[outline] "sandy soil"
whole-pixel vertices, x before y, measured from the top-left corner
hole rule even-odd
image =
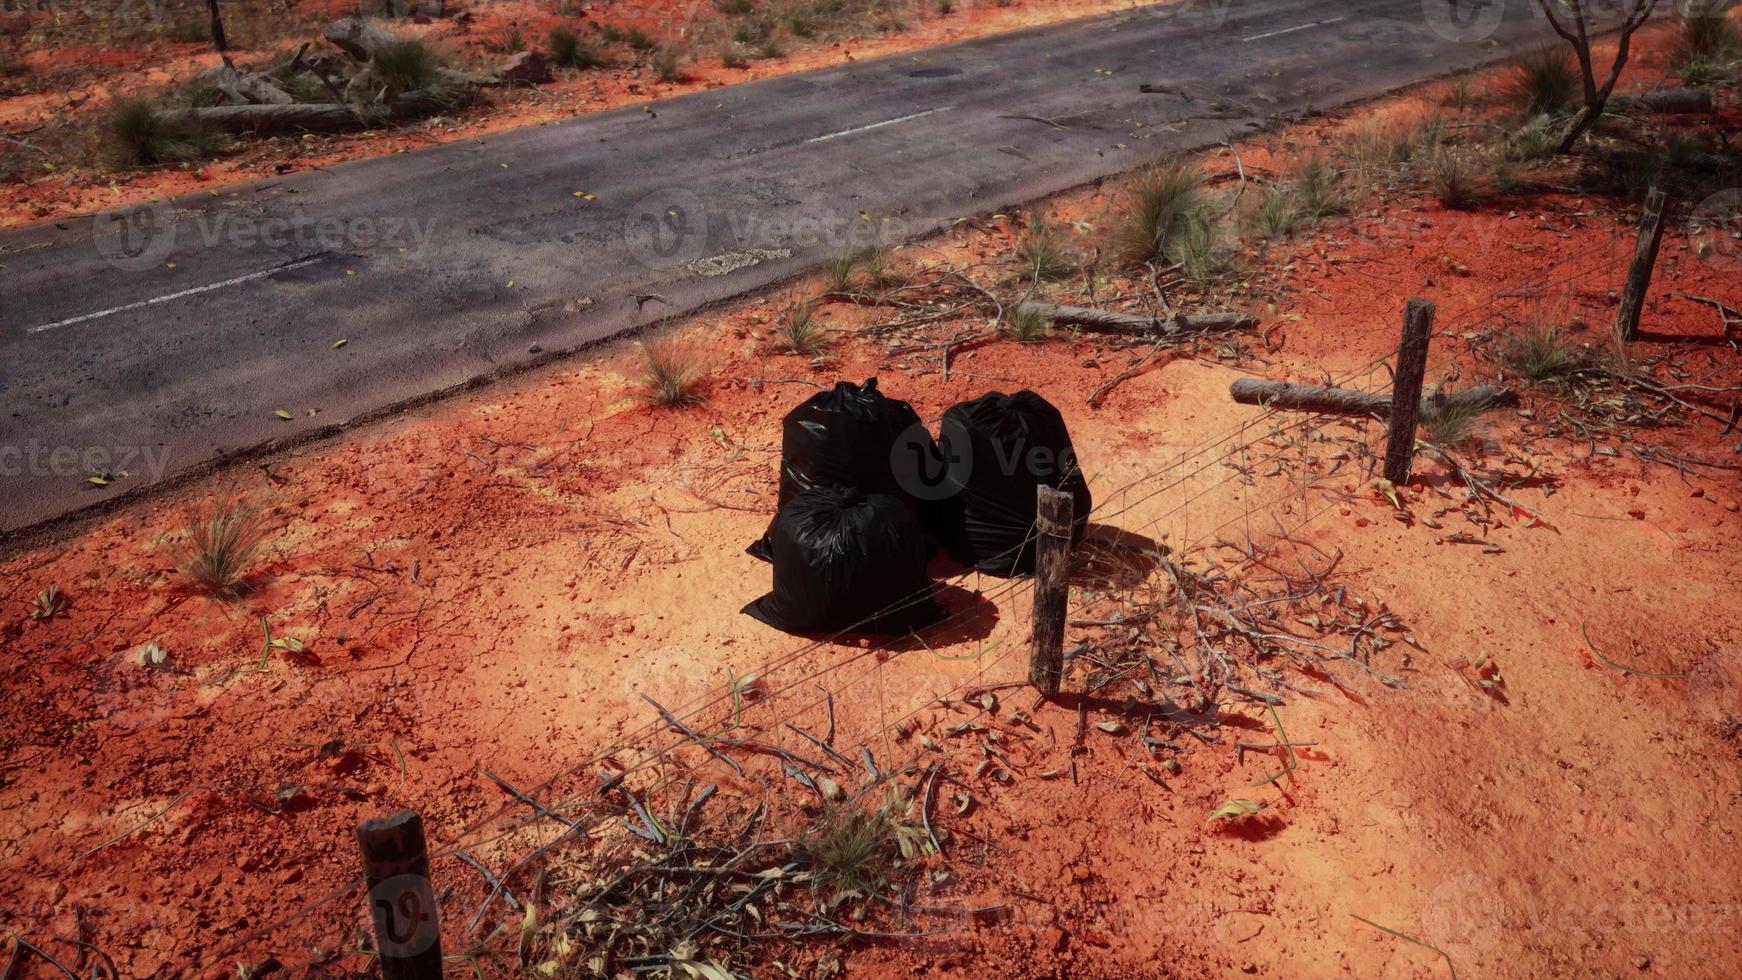
[[[816,69],[1135,6],[1132,0],[960,0],[946,16],[930,3],[897,2],[898,21],[873,22],[807,39],[780,33],[782,57],[753,59],[742,69],[722,66],[718,43],[736,21],[701,0],[599,0],[579,8],[547,0],[476,0],[459,6],[470,16],[439,19],[426,26],[395,20],[394,31],[425,38],[466,62],[488,67],[504,60],[486,47],[517,27],[532,47],[542,47],[551,29],[562,24],[581,31],[598,24],[641,28],[657,39],[686,45],[691,54],[681,81],[660,82],[642,56],[619,43],[602,49],[610,63],[596,70],[559,70],[555,82],[533,88],[489,90],[481,105],[387,131],[258,139],[243,142],[221,157],[198,165],[116,170],[80,162],[95,153],[91,131],[112,94],[168,89],[219,63],[217,55],[201,42],[81,43],[47,30],[26,31],[15,44],[23,81],[52,78],[52,87],[17,84],[18,95],[0,89],[0,132],[43,143],[38,151],[0,143],[24,169],[24,179],[0,183],[0,228],[151,200],[312,167],[494,133],[742,81]],[[306,29],[282,34],[264,27],[241,38],[255,48],[232,52],[238,64],[275,63],[281,52],[319,35],[324,11],[336,18],[352,11],[355,2],[329,1],[299,5],[296,16]],[[88,127],[57,137],[52,131],[72,119]]]
[[[483,771],[525,788],[556,780],[553,800],[667,738],[644,694],[672,709],[720,700],[731,677],[759,676],[756,724],[791,717],[820,732],[826,687],[843,749],[865,742],[885,767],[936,760],[961,775],[975,799],[941,859],[960,883],[933,897],[958,907],[1001,902],[1003,914],[965,917],[941,937],[858,944],[845,954],[850,975],[1091,976],[1442,977],[1445,961],[1354,916],[1440,947],[1466,976],[1729,976],[1742,953],[1742,894],[1733,863],[1742,824],[1742,629],[1737,458],[1714,424],[1601,431],[1590,441],[1547,434],[1562,402],[1542,390],[1492,420],[1482,457],[1534,461],[1543,477],[1488,527],[1440,510],[1460,494],[1443,466],[1425,459],[1394,507],[1344,453],[1382,444],[1378,427],[1278,417],[1228,401],[1227,383],[1250,374],[1382,388],[1405,297],[1424,295],[1440,305],[1429,381],[1492,379],[1492,342],[1540,313],[1595,341],[1607,328],[1633,239],[1630,209],[1567,189],[1453,212],[1413,194],[1381,193],[1303,236],[1249,248],[1247,304],[1265,323],[1250,356],[1208,350],[1150,361],[1091,408],[1090,395],[1144,352],[1091,334],[958,350],[944,379],[935,349],[904,352],[861,333],[891,313],[838,302],[819,308],[840,339],[823,364],[765,349],[782,297],[746,299],[679,328],[707,354],[708,400],[691,410],[654,409],[638,397],[633,346],[484,390],[113,517],[0,562],[9,725],[0,737],[0,891],[6,926],[71,960],[81,934],[133,977],[228,973],[267,961],[358,966],[353,822],[407,805],[421,810],[435,838],[500,869],[522,853],[521,809]],[[779,418],[821,383],[874,376],[933,423],[947,406],[993,388],[1035,387],[1063,409],[1097,493],[1097,521],[1193,557],[1251,538],[1264,554],[1308,547],[1340,555],[1337,582],[1398,618],[1413,638],[1372,665],[1406,681],[1393,689],[1366,672],[1291,673],[1280,718],[1300,748],[1297,769],[1275,785],[1251,789],[1283,760],[1232,743],[1275,741],[1269,716],[1256,703],[1228,705],[1221,744],[1188,743],[1163,774],[1129,733],[1079,732],[1077,712],[1007,686],[992,717],[960,691],[1021,678],[1029,612],[1025,587],[938,566],[957,625],[923,645],[801,644],[737,613],[767,587],[767,568],[741,554],[773,511]],[[1739,383],[1736,349],[1704,296],[1742,307],[1734,268],[1671,231],[1635,360],[1661,359],[1710,387]],[[189,592],[164,549],[202,499],[242,488],[271,502],[277,529],[244,602],[221,603]],[[997,216],[903,258],[916,267],[943,258],[1014,290],[1015,216]],[[1429,102],[1408,97],[1239,148],[1251,173],[1380,116],[1419,115]],[[449,950],[462,949],[485,885],[466,864],[439,859]],[[1006,732],[1011,780],[974,773],[983,752],[943,733],[966,719]],[[1063,221],[1103,223],[1119,192],[1110,185],[1045,205]],[[1205,823],[1220,801],[1244,794],[1270,806],[1241,824]],[[33,622],[23,612],[51,584],[68,597],[65,614]],[[691,748],[683,764],[733,793],[745,787]],[[1505,675],[1499,694],[1474,683],[1482,654]],[[1088,580],[1076,594],[1087,616],[1111,602]],[[170,652],[164,668],[141,667],[137,652],[154,641]],[[930,327],[936,339],[985,328],[965,320]],[[264,648],[263,624],[304,651]],[[1120,718],[1120,705],[1094,704],[1088,722]],[[1677,469],[1634,452],[1705,461]]]

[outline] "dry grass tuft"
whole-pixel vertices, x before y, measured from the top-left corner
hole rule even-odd
[[[641,358],[638,380],[645,398],[654,404],[669,407],[682,407],[698,404],[706,398],[701,388],[704,375],[702,353],[693,346],[674,337],[657,337],[639,343]]]

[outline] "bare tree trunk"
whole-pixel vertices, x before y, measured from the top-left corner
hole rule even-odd
[[[1600,117],[1629,58],[1633,36],[1653,13],[1660,0],[1625,0],[1632,5],[1625,13],[1620,27],[1617,52],[1606,81],[1598,86],[1586,14],[1587,0],[1537,0],[1538,5],[1554,31],[1572,47],[1580,69],[1584,102],[1563,131],[1557,146],[1557,154],[1569,153],[1579,140]],[[1571,24],[1562,21],[1563,14]]]
[[[218,0],[205,0],[209,11],[212,38],[216,50],[221,53],[228,52],[228,44]]]

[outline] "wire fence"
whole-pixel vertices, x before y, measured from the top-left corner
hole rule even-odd
[[[652,769],[684,750],[707,749],[708,718],[729,708],[744,710],[742,690],[710,690],[675,706],[656,705],[656,716],[624,733],[609,746],[557,769],[553,774],[444,838],[431,858],[470,857],[464,852],[548,823],[558,810],[603,800],[603,790],[623,786],[630,776]],[[1254,465],[1281,458],[1290,448],[1285,445],[1204,486],[1192,487],[1204,474],[1261,446],[1319,426],[1333,415],[1297,412],[1286,424],[1275,421],[1285,409],[1265,408],[1189,447],[1164,465],[1143,472],[1113,490],[1100,489],[1089,520],[1106,525],[1175,490],[1184,490],[1182,499],[1133,527],[1116,528],[1120,535],[1140,536],[1238,479]],[[820,682],[869,660],[872,665],[845,683],[848,688],[884,674],[884,654],[910,653],[925,646],[904,638],[853,649],[847,656],[814,667],[765,690],[754,702],[760,716],[777,703],[786,702],[784,712],[757,720],[759,730],[773,733],[814,712],[832,711],[834,693]],[[880,723],[839,751],[848,757],[899,730],[927,707],[985,686],[1029,642],[1025,631],[1018,630],[994,647],[971,656],[977,665],[950,687],[910,697],[922,703],[889,717],[886,698],[879,696]],[[1559,277],[1553,274],[1605,249],[1597,244],[1559,257],[1532,287],[1492,297],[1436,324],[1436,333],[1444,336],[1481,318],[1494,318],[1537,301],[1587,274],[1583,268]],[[935,587],[929,584],[845,629],[805,641],[741,673],[765,681],[809,655],[837,645],[865,623],[930,599]],[[365,882],[361,874],[295,911],[236,938],[198,963],[197,971],[228,960],[236,952],[360,891]],[[951,614],[937,629],[1019,604],[1034,586],[1031,579],[1010,579],[981,594],[980,601]],[[635,757],[579,795],[556,803],[544,802],[579,774],[595,780],[592,770],[630,751]],[[1292,487],[1257,507],[1253,506],[1180,544],[1181,553],[1205,544],[1230,526],[1302,492]],[[588,832],[621,815],[619,808],[605,808],[581,821],[563,816],[560,840]],[[1337,386],[1375,377],[1392,356],[1389,352],[1325,382]],[[1288,534],[1304,530],[1337,503],[1333,499],[1300,520]],[[883,767],[886,773],[910,771],[924,754],[920,749],[898,766]],[[544,844],[498,877],[502,881],[557,841]],[[970,568],[939,581],[956,586],[977,573]],[[1074,617],[1096,598],[1088,595],[1066,614]],[[1037,532],[1031,525],[1023,545]],[[681,734],[660,741],[667,731]]]

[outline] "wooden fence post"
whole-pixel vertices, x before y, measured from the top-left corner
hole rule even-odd
[[[1620,301],[1615,326],[1615,338],[1622,343],[1633,342],[1637,337],[1644,302],[1658,257],[1663,233],[1666,196],[1662,190],[1653,189],[1647,197],[1641,217],[1636,249]]]
[[[1396,485],[1406,484],[1410,476],[1426,362],[1435,309],[1434,303],[1423,299],[1410,299],[1406,307],[1405,319],[1394,377],[1389,435],[1384,468],[1384,478]]]
[[[409,808],[386,818],[364,821],[356,829],[368,888],[367,902],[373,921],[383,980],[441,980],[443,972],[438,911],[434,890],[429,877],[428,851],[421,817]]]
[[[1059,694],[1063,667],[1063,649],[1074,511],[1074,494],[1041,485],[1037,490],[1037,546],[1029,682],[1046,696]]]

